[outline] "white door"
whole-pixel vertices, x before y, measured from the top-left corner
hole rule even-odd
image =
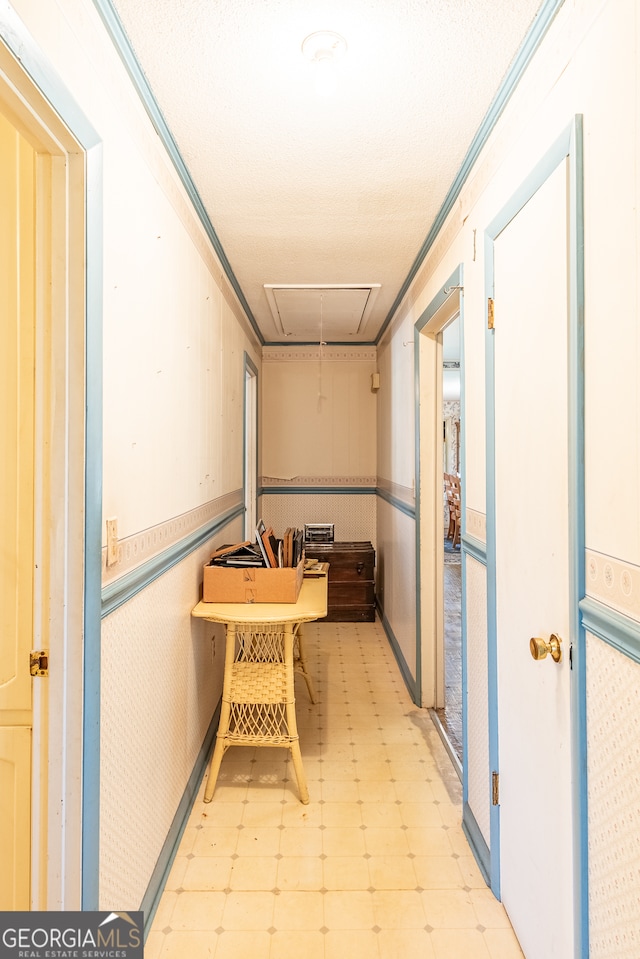
[[[570,587],[568,487],[568,190],[568,161],[563,161],[494,240],[496,598],[501,896],[527,959],[570,959],[574,955],[573,906],[570,666]],[[529,647],[532,636],[549,641],[552,633],[562,638],[562,659],[534,661]]]
[[[26,910],[30,909],[32,681],[28,662],[33,632],[34,500],[34,442],[35,330],[34,325],[35,265],[35,151],[0,113],[0,631],[0,864],[0,910]]]

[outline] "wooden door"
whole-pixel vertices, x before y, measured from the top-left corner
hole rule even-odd
[[[0,114],[0,550],[0,863],[0,910],[30,909],[31,759],[32,717],[32,681],[28,665],[33,632],[34,494],[34,398],[35,376],[34,318],[35,260],[35,151]]]
[[[495,533],[500,855],[501,896],[527,959],[570,959],[574,954],[574,909],[570,631],[571,616],[570,597],[568,381],[569,265],[568,160],[561,162],[494,240]],[[534,660],[529,647],[532,636],[548,641],[553,633],[562,638],[562,661]]]

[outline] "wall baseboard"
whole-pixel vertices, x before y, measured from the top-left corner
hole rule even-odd
[[[381,620],[384,629],[401,672],[402,677],[414,703],[420,705],[418,701],[417,686],[415,678],[412,676],[408,665],[391,626],[379,604],[377,602],[377,610]]]
[[[483,836],[472,812],[466,801],[463,806],[462,829],[466,836],[479,868],[487,885],[491,888],[491,882],[490,878],[491,870],[491,857],[490,850]]]
[[[219,722],[221,703],[221,699],[215,710],[200,750],[159,856],[140,907],[144,915],[144,926],[145,940],[149,934],[167,879],[175,858],[205,771]]]

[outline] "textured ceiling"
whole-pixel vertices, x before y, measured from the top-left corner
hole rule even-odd
[[[300,342],[320,338],[309,336],[307,320],[303,332],[286,334],[277,326],[264,288],[268,284],[381,284],[373,308],[360,332],[331,330],[331,342],[372,342],[377,336],[416,258],[498,88],[540,5],[540,0],[321,0],[112,0],[265,342]],[[303,38],[317,30],[334,30],[346,38],[347,52],[336,66],[337,92],[320,98],[314,88],[315,67],[300,52]]]

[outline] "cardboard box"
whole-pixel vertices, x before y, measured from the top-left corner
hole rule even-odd
[[[233,568],[205,565],[203,576],[203,602],[230,603],[296,603],[303,582],[304,559],[294,568],[273,568],[255,567]]]

